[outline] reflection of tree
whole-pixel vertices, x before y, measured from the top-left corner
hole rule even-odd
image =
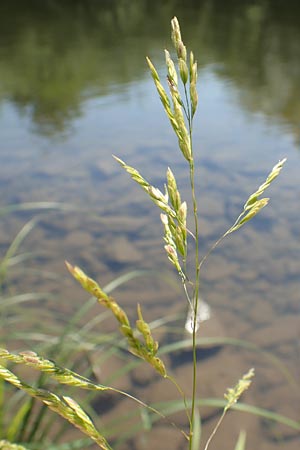
[[[262,112],[267,116],[274,118],[290,126],[297,140],[300,140],[299,118],[300,112],[300,3],[296,1],[283,2],[276,0],[247,1],[243,2],[235,1],[220,2],[216,0],[206,0],[202,9],[200,19],[202,24],[198,28],[198,33],[194,37],[199,44],[198,54],[202,54],[204,64],[210,61],[217,64],[218,75],[229,79],[239,90],[240,100],[244,107],[255,112]]]
[[[144,75],[146,68],[142,63],[145,53],[152,54],[165,43],[165,37],[169,31],[169,20],[175,12],[179,17],[184,31],[185,39],[195,49],[203,65],[214,63],[220,76],[229,78],[239,88],[241,103],[252,111],[259,111],[288,123],[297,135],[300,110],[299,96],[300,92],[300,9],[298,0],[283,2],[279,0],[227,0],[223,2],[216,0],[171,0],[162,2],[158,0],[77,0],[26,0],[13,0],[0,6],[0,41],[7,43],[0,53],[0,98],[7,98],[30,115],[40,132],[62,131],[80,111],[80,104],[85,95],[109,93],[113,86],[125,84]]]
[[[39,131],[44,133],[63,130],[70,120],[80,113],[80,104],[82,97],[88,95],[90,91],[102,93],[109,92],[111,86],[127,83],[144,74],[143,64],[146,48],[153,44],[158,34],[153,33],[154,21],[145,24],[147,2],[118,0],[114,2],[102,2],[88,0],[56,1],[20,1],[9,2],[3,7],[0,16],[0,40],[7,43],[0,55],[0,98],[8,99],[16,104],[18,108],[30,114]],[[136,46],[130,45],[131,53],[126,53],[126,40],[136,39]],[[169,27],[169,19],[165,19],[165,27]]]

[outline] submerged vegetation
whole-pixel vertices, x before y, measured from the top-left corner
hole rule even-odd
[[[148,65],[161,102],[178,141],[178,146],[186,164],[192,199],[191,206],[182,200],[173,171],[168,167],[164,192],[148,182],[139,171],[116,156],[118,162],[160,210],[164,237],[164,249],[181,282],[185,304],[189,309],[191,337],[189,344],[193,362],[191,398],[187,395],[164,363],[162,350],[153,335],[153,325],[145,320],[141,305],[137,305],[137,319],[134,326],[124,309],[110,293],[118,283],[103,288],[80,268],[67,262],[68,271],[92,297],[67,324],[55,343],[41,350],[49,352],[47,357],[42,357],[34,351],[23,351],[15,354],[6,348],[0,348],[2,389],[2,423],[6,422],[6,401],[11,402],[8,409],[9,424],[2,427],[2,436],[7,442],[0,444],[0,448],[12,449],[17,448],[40,449],[46,447],[55,450],[86,448],[94,443],[101,449],[111,450],[110,433],[90,418],[92,393],[103,395],[109,391],[128,398],[138,406],[137,416],[141,407],[145,410],[144,420],[151,427],[156,420],[163,419],[178,430],[186,441],[186,448],[190,450],[207,450],[223,419],[228,410],[235,407],[237,402],[251,383],[255,371],[251,368],[245,375],[237,374],[240,379],[234,387],[227,390],[222,401],[215,398],[215,404],[224,410],[206,442],[201,441],[201,413],[198,407],[206,401],[198,396],[197,374],[198,356],[197,349],[198,345],[197,330],[201,326],[199,314],[200,306],[200,280],[202,266],[210,254],[225,237],[241,228],[267,205],[269,199],[262,196],[281,171],[285,160],[281,160],[275,165],[266,179],[246,201],[241,212],[231,226],[202,257],[199,239],[198,199],[196,194],[195,165],[193,143],[193,120],[198,107],[197,80],[197,63],[193,52],[188,52],[183,42],[178,21],[175,17],[172,21],[172,40],[176,54],[175,61],[169,52],[165,50],[169,94],[164,87],[159,75],[151,60],[147,58]],[[180,399],[170,405],[171,409],[185,410],[187,426],[182,429],[166,417],[171,414],[166,405],[162,408],[155,404],[149,404],[125,391],[95,381],[95,366],[91,362],[90,356],[100,342],[107,344],[108,352],[128,348],[133,355],[156,371],[158,375],[174,385]],[[88,438],[60,444],[59,439],[66,431],[65,426],[59,426],[55,437],[51,431],[53,415],[50,424],[44,420],[49,408],[85,434]],[[107,318],[107,313],[116,319],[122,339],[115,332],[105,336],[92,330]],[[267,411],[241,404],[246,411],[279,421],[299,430],[299,423]],[[105,309],[102,314],[78,331],[77,325],[96,301]],[[19,241],[32,229],[33,221],[7,253],[1,268],[1,277],[5,279],[7,266]],[[29,382],[23,381],[23,374],[18,367],[34,369],[39,375]],[[246,434],[241,432],[235,448],[241,450],[246,449]],[[9,391],[9,400],[4,392],[4,381],[21,391]],[[17,407],[21,392],[28,394],[21,406]],[[80,393],[78,402],[73,399],[75,388],[88,394]],[[130,274],[119,283],[127,281],[137,274]],[[36,399],[44,405],[38,409]],[[74,346],[71,352],[70,340]]]

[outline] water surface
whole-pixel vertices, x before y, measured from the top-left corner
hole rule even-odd
[[[60,202],[73,209],[48,213],[35,211],[12,213],[1,217],[0,246],[2,255],[25,222],[38,213],[39,221],[22,245],[22,251],[32,252],[30,261],[16,266],[4,295],[28,291],[49,292],[59,299],[59,314],[69,314],[83,301],[84,293],[76,289],[66,273],[63,261],[68,258],[104,283],[134,268],[168,271],[169,266],[162,247],[162,231],[157,210],[120,169],[110,155],[115,154],[135,166],[155,185],[163,186],[166,168],[169,164],[175,173],[183,196],[189,198],[185,164],[180,155],[156,94],[145,63],[145,55],[149,55],[164,76],[162,48],[170,48],[169,21],[175,13],[181,22],[184,40],[197,56],[199,64],[199,109],[195,121],[195,147],[202,255],[234,221],[249,194],[253,192],[278,160],[287,156],[288,161],[281,176],[270,190],[271,203],[253,222],[223,243],[203,268],[202,293],[223,328],[223,335],[248,340],[275,354],[299,382],[300,315],[299,306],[300,280],[299,208],[300,130],[300,10],[297,2],[263,1],[194,2],[166,1],[99,2],[79,0],[75,2],[3,2],[0,7],[0,168],[1,206],[34,202]],[[233,350],[218,357],[214,395],[222,396],[224,379],[230,384],[253,364],[258,371],[251,401],[260,406],[272,409],[296,419],[299,415],[299,400],[283,377],[256,354]],[[179,284],[171,288],[155,278],[138,279],[117,292],[116,297],[132,311],[138,301],[142,302],[151,319],[185,308]],[[249,446],[257,446],[256,435],[261,449],[296,449],[299,443],[296,433],[286,428],[265,428],[260,423],[253,425]],[[235,436],[229,436],[228,448],[233,448]],[[224,361],[227,371],[220,369]]]

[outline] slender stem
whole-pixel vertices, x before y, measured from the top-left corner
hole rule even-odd
[[[192,449],[193,436],[193,432],[195,413],[196,390],[197,384],[197,357],[196,340],[197,318],[198,309],[199,291],[199,277],[200,273],[199,256],[199,243],[198,222],[197,201],[195,189],[195,175],[194,164],[193,151],[192,156],[190,163],[190,180],[192,196],[193,208],[194,219],[195,235],[195,284],[193,298],[193,330],[192,337],[193,359],[192,399],[191,414],[191,423],[190,434],[189,449]],[[191,148],[192,146],[192,130],[190,125],[190,130]]]
[[[174,378],[168,375],[167,374],[167,379],[169,379],[174,385],[180,394],[182,396],[186,412],[190,427],[192,426],[191,420],[188,407],[187,400],[184,392],[181,388],[180,386]],[[188,440],[189,438],[183,430],[180,430],[184,435]],[[178,428],[177,426],[176,428]]]
[[[193,303],[191,299],[187,288],[186,281],[184,281],[183,284],[184,291],[190,307],[193,312]]]
[[[210,255],[221,242],[227,235],[227,233],[226,233],[218,239],[212,246],[204,256],[199,263],[199,271],[202,265]]]
[[[238,217],[232,226],[216,241],[204,256],[199,263],[199,271],[202,265],[210,255],[223,240],[226,237],[231,233],[232,233],[235,226],[237,225],[244,213],[243,211]]]
[[[212,440],[220,426],[222,421],[223,421],[225,415],[227,411],[228,410],[224,409],[222,414],[213,430],[206,443],[204,450],[207,450]]]
[[[189,98],[186,85],[184,85],[184,91],[187,108],[184,108],[184,109],[188,123],[189,128],[190,132],[190,136],[191,136],[192,124],[192,118],[191,109],[190,105]]]

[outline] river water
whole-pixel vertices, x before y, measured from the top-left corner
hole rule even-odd
[[[163,48],[170,48],[170,19],[176,14],[180,21],[185,44],[196,54],[199,66],[199,106],[194,127],[197,193],[199,197],[200,249],[202,256],[235,220],[248,196],[261,184],[272,167],[282,158],[288,158],[283,172],[269,190],[270,204],[254,220],[222,243],[203,266],[201,293],[211,308],[213,318],[204,325],[201,337],[217,335],[249,342],[277,357],[277,366],[260,353],[230,346],[203,354],[200,365],[201,397],[222,397],[225,388],[233,384],[250,367],[256,367],[255,383],[246,401],[299,421],[300,339],[300,242],[299,238],[300,158],[300,9],[297,1],[193,1],[76,1],[70,2],[7,1],[0,4],[0,176],[1,198],[0,249],[2,258],[20,229],[34,217],[37,222],[17,250],[20,260],[15,259],[2,286],[2,299],[29,292],[36,293],[41,300],[18,303],[18,314],[28,315],[28,308],[34,312],[28,324],[23,323],[24,334],[16,337],[18,347],[36,349],[41,345],[37,335],[25,340],[26,333],[47,329],[49,336],[57,334],[59,327],[49,315],[50,310],[62,328],[86,297],[70,278],[64,266],[65,259],[77,264],[104,285],[117,277],[136,269],[148,272],[118,288],[113,294],[133,318],[136,302],[142,303],[147,320],[168,317],[186,309],[184,296],[164,253],[159,212],[110,156],[115,154],[137,168],[151,183],[162,188],[168,165],[174,171],[183,197],[190,201],[186,165],[180,154],[147,70],[144,56],[149,55],[164,78]],[[234,412],[211,448],[233,449],[240,428],[248,430],[248,447],[266,450],[299,448],[299,433],[291,428]],[[122,388],[131,389],[147,401],[168,400],[177,396],[141,370],[120,381]],[[165,423],[152,432],[115,447],[143,449],[186,448]],[[188,392],[191,365],[180,353],[177,359],[167,358],[170,367]],[[208,434],[214,423],[216,411],[203,408],[204,434]],[[173,339],[163,326],[158,333],[165,344]],[[8,321],[4,326],[4,335],[13,334]],[[103,330],[108,331],[114,327],[107,321]],[[182,417],[175,416],[175,422],[182,426]],[[108,419],[117,411],[104,411]],[[111,364],[115,371],[119,363]]]

